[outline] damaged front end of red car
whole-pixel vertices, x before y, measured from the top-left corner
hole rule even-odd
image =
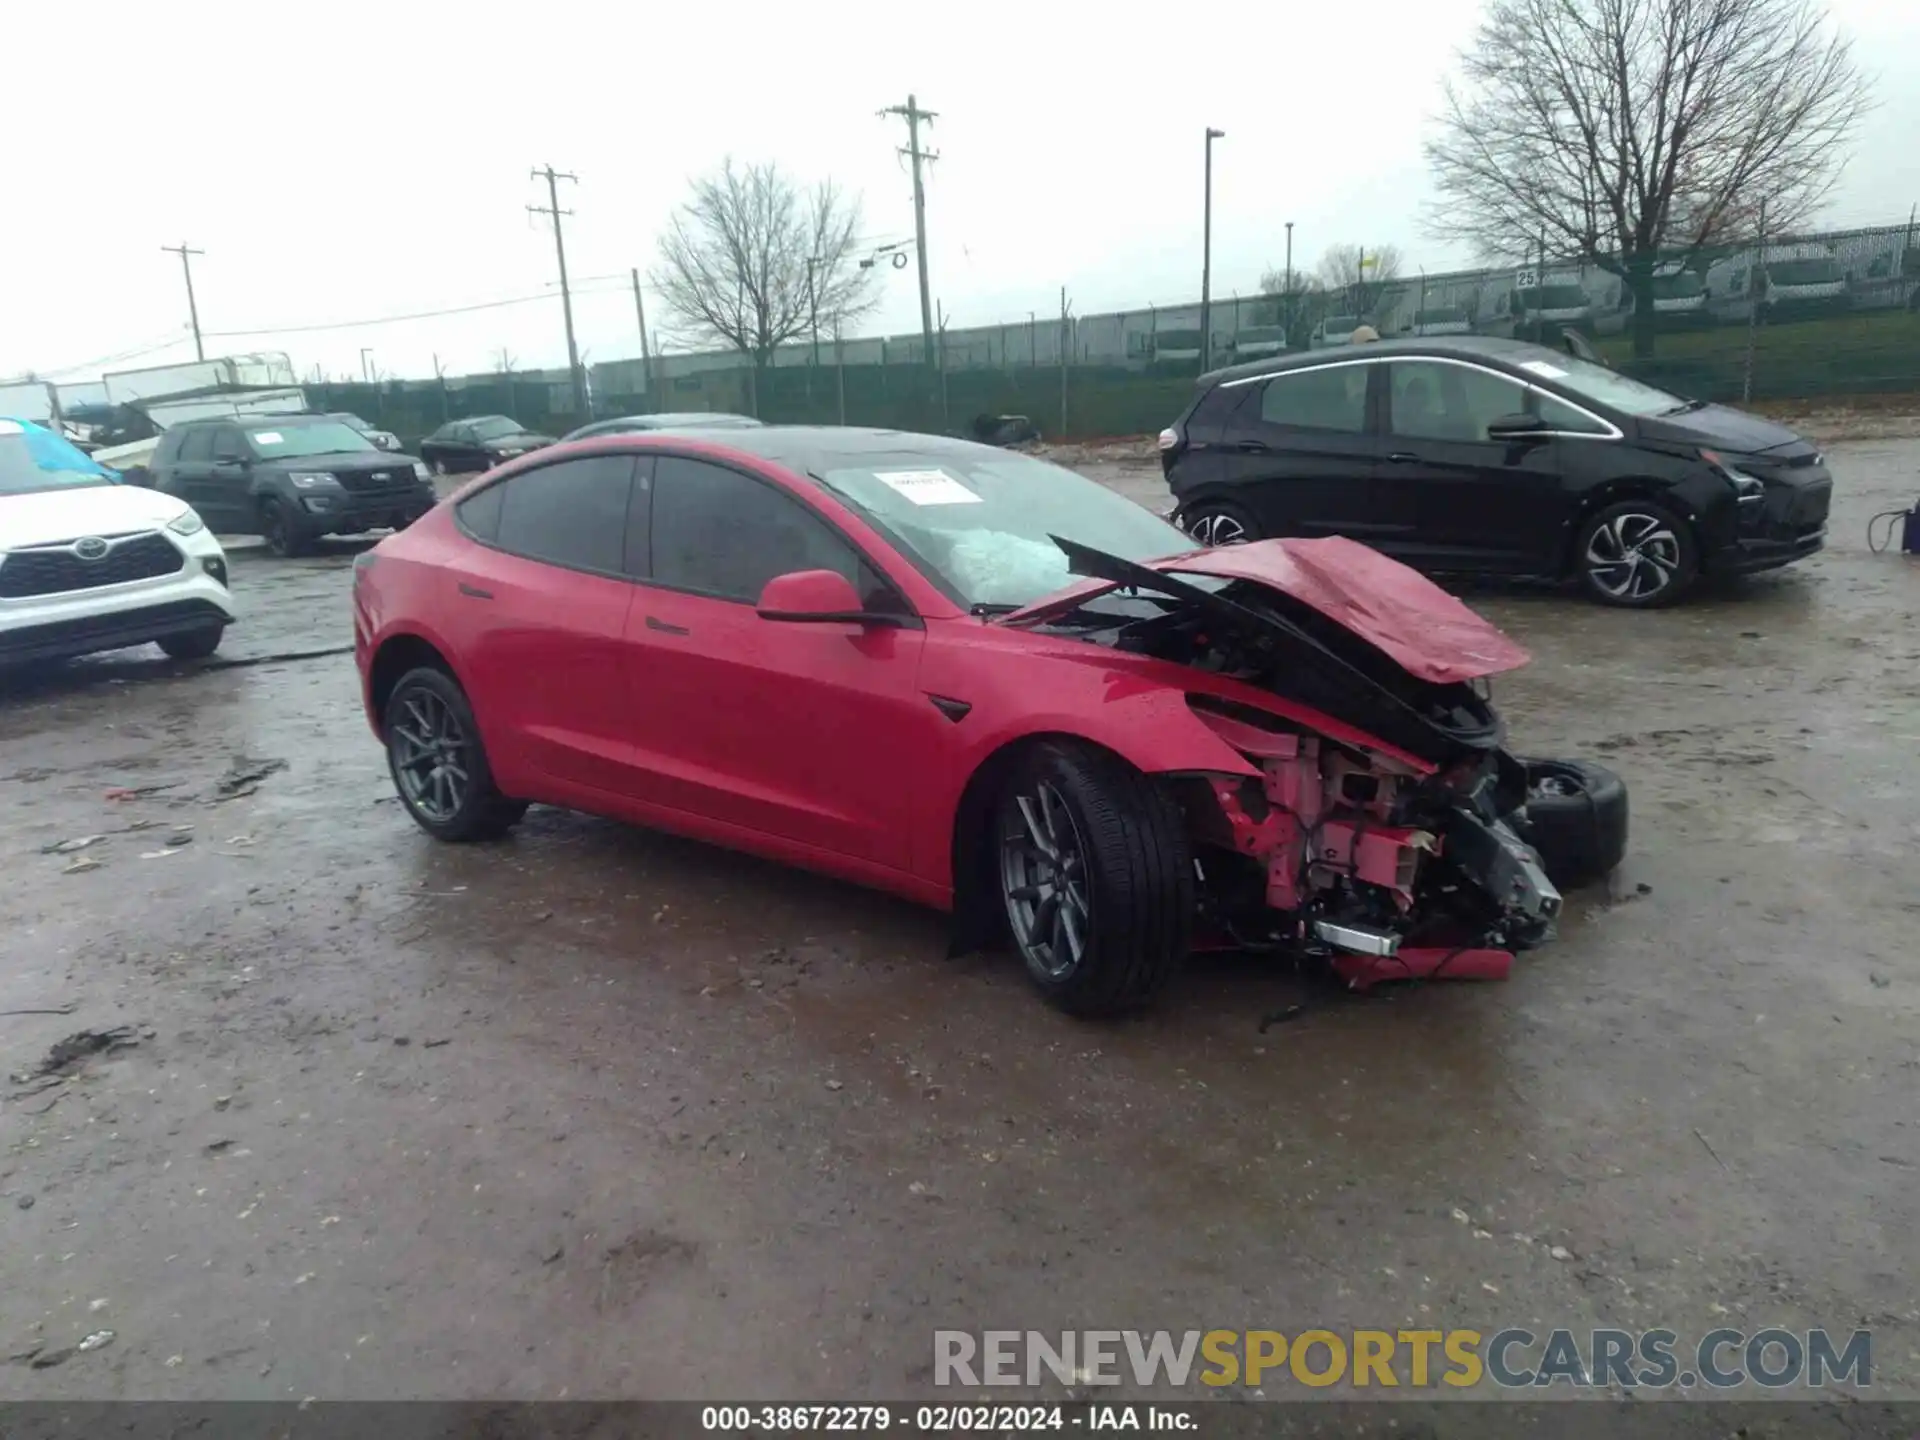
[[[1188,667],[1206,676],[1188,689],[1193,715],[1248,761],[1256,773],[1168,776],[1194,843],[1202,934],[1215,944],[1320,957],[1354,989],[1393,979],[1506,977],[1516,952],[1551,938],[1563,900],[1540,855],[1524,836],[1529,768],[1505,750],[1505,728],[1488,695],[1489,676],[1525,664],[1525,653],[1459,601],[1414,572],[1353,541],[1271,541],[1138,564],[1061,541],[1076,572],[1093,578],[1006,620]]]

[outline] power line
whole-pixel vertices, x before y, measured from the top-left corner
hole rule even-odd
[[[45,378],[52,379],[117,363],[155,353],[183,343],[183,338],[177,328],[162,339],[158,339],[130,349],[99,357],[83,362],[42,372]]]
[[[907,121],[909,145],[900,152],[910,158],[912,170],[916,244],[919,262],[918,276],[923,329],[923,357],[930,368],[934,365],[933,322],[928,269],[923,172],[923,163],[939,159],[937,153],[922,150],[919,143],[919,128],[922,123],[931,125],[936,113],[919,109],[914,95],[909,94],[905,105],[888,107],[880,112],[881,117],[898,115]]]
[[[573,213],[558,206],[557,185],[560,178],[578,184],[576,175],[555,171],[550,163],[531,172],[531,178],[545,178],[549,193],[549,206],[543,207],[530,205],[526,207],[530,213],[549,216],[553,222],[569,363],[569,374],[572,386],[576,414],[584,419],[589,418],[575,335],[563,237],[562,217]]]
[[[182,264],[196,349],[196,359],[205,360],[191,273],[190,255],[204,255],[205,251],[189,247],[184,241],[178,246],[161,246],[164,252],[179,254]]]
[[[240,338],[338,330],[412,321],[480,311],[522,304],[551,301],[551,291],[545,293],[511,297],[425,311],[342,321],[253,328],[243,330],[206,332],[209,338]],[[625,277],[604,277],[610,279],[618,278],[622,284],[618,287],[595,288],[581,293],[608,293],[615,288],[624,289]]]

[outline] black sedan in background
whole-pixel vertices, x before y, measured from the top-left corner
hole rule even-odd
[[[1216,545],[1280,535],[1346,535],[1427,572],[1575,579],[1601,603],[1645,609],[1677,600],[1699,575],[1750,572],[1785,565],[1817,552],[1824,543],[1832,482],[1819,449],[1781,425],[1737,410],[1679,397],[1562,350],[1488,337],[1427,338],[1332,348],[1229,368],[1201,377],[1193,404],[1158,439],[1178,524],[1202,544]]]
[[[723,412],[679,412],[615,417],[593,422],[570,432],[563,438],[570,441],[605,435],[636,433],[660,430],[701,428],[734,430],[761,427],[761,422],[753,417]]]
[[[554,437],[529,431],[518,422],[506,416],[493,415],[446,422],[421,442],[420,455],[435,475],[487,470],[496,464],[557,442]]]

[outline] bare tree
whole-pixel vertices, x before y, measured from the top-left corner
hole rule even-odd
[[[1259,282],[1263,297],[1255,312],[1284,328],[1288,347],[1297,347],[1303,344],[1303,338],[1325,315],[1329,299],[1319,275],[1295,268],[1290,274],[1285,268],[1276,266],[1263,271]]]
[[[1844,162],[1846,142],[1870,103],[1847,41],[1832,30],[1819,0],[1491,0],[1484,20],[1447,92],[1438,135],[1425,146],[1444,205],[1432,221],[1436,234],[1467,241],[1487,257],[1525,259],[1544,251],[1593,264],[1625,280],[1635,298],[1635,351],[1648,354],[1653,342],[1652,274],[1662,258],[1689,261],[1705,246],[1752,236],[1764,205],[1767,231],[1776,233],[1809,217],[1835,183]]]
[[[718,171],[694,181],[690,197],[674,215],[660,243],[660,260],[651,277],[677,327],[691,338],[719,340],[765,366],[777,346],[815,330],[828,333],[873,310],[879,301],[880,272],[859,266],[861,207],[827,180],[804,193],[773,163],[737,167],[730,158]]]
[[[1386,245],[1335,244],[1328,248],[1319,262],[1316,273],[1334,302],[1347,306],[1351,313],[1367,318],[1372,317],[1400,272],[1401,256],[1397,247]]]

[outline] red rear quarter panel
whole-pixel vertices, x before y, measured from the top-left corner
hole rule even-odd
[[[382,733],[382,719],[372,701],[371,680],[374,659],[383,643],[398,636],[415,636],[436,648],[465,686],[460,657],[447,628],[447,591],[458,583],[445,567],[467,543],[455,527],[449,502],[444,502],[405,530],[383,539],[362,557],[354,572],[353,603],[355,662],[360,674],[363,702],[376,737]]]

